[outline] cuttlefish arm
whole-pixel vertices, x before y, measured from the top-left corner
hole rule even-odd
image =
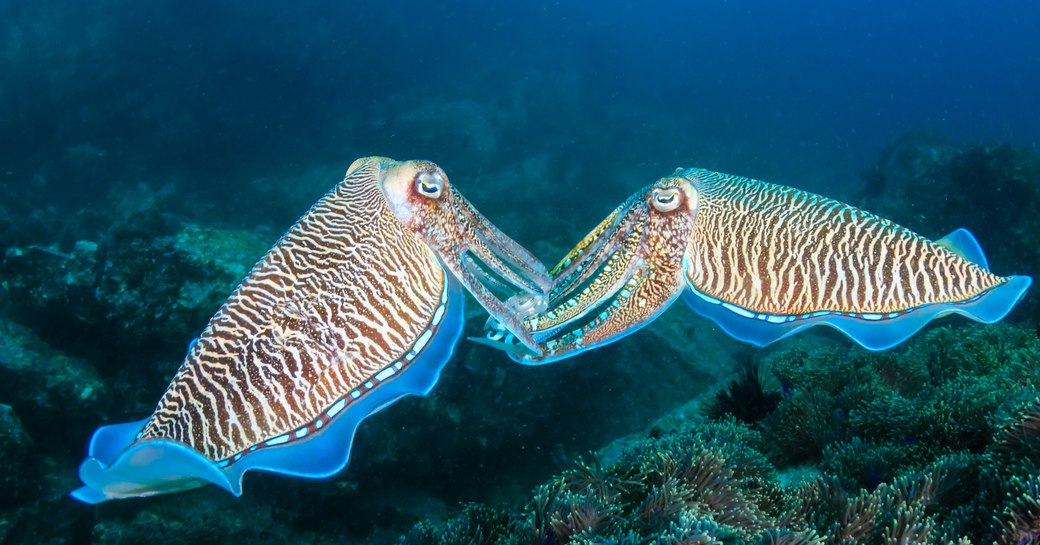
[[[524,325],[539,339],[540,349],[536,354],[501,341],[500,345],[518,362],[534,365],[549,363],[584,352],[614,341],[637,330],[654,319],[676,299],[684,288],[683,255],[687,247],[697,208],[697,196],[687,181],[681,178],[665,178],[637,193],[595,229],[553,269],[561,282],[555,283],[546,310],[525,318]]]
[[[481,281],[498,277],[496,288],[506,300],[516,292],[538,297],[550,281],[538,262],[484,219],[456,192],[439,166],[423,161],[397,162],[382,157],[356,160],[343,181],[311,208],[253,268],[196,340],[152,415],[141,421],[101,427],[94,435],[79,473],[84,486],[71,495],[87,503],[172,492],[213,483],[239,496],[245,471],[258,470],[311,478],[327,477],[345,468],[353,435],[361,421],[405,395],[425,395],[433,388],[462,331],[464,292],[467,288],[492,313],[508,308]],[[466,260],[480,260],[484,277],[468,273]],[[505,325],[515,323],[508,314],[499,317]],[[516,338],[530,338],[518,328]]]
[[[641,192],[628,198],[609,215],[564,256],[549,273],[552,281],[549,298],[553,300],[564,299],[598,273],[605,262],[615,256],[619,247],[624,246],[626,241],[639,243],[645,226],[640,215],[629,213],[633,208],[641,205]]]
[[[519,294],[506,302],[511,312],[535,341],[540,342],[548,337],[571,318],[578,317],[591,310],[591,306],[572,304],[568,309],[561,309],[546,315],[550,300],[565,300],[576,290],[595,277],[602,285],[602,269],[609,259],[614,261],[605,268],[615,277],[624,277],[628,274],[626,270],[617,266],[621,258],[632,255],[633,245],[640,245],[644,229],[634,215],[625,213],[637,203],[638,195],[634,195],[617,208],[570,251],[549,273],[552,280],[547,297],[533,297],[526,294]],[[469,340],[503,350],[518,358],[521,353],[528,356],[540,354],[540,349],[533,350],[527,342],[519,344],[510,329],[515,329],[516,322],[509,328],[492,316],[485,325],[486,334],[485,338],[473,337]],[[628,248],[628,252],[624,251],[621,246]],[[635,262],[627,259],[629,265]]]
[[[410,194],[408,176],[391,176],[386,184],[389,204],[406,228],[413,229],[437,256],[441,265],[453,274],[494,319],[531,350],[537,351],[538,345],[508,302],[518,296],[541,298],[551,283],[544,266],[531,254],[496,228],[485,218],[457,191],[447,183],[447,179],[439,168],[432,166],[430,170],[420,174],[414,183],[419,188]]]

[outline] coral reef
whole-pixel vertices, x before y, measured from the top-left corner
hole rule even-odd
[[[512,514],[470,504],[461,515],[441,525],[421,523],[400,541],[406,545],[461,543],[716,543],[754,535],[764,540],[778,538],[768,530],[774,524],[779,494],[772,465],[753,447],[762,441],[757,433],[731,419],[707,424],[696,431],[644,440],[611,466],[582,462],[536,489],[534,498],[521,513]],[[815,542],[812,534],[783,531],[785,535],[797,535],[807,543]]]
[[[420,523],[400,541],[406,545],[461,543],[632,543],[804,543],[862,545],[878,543],[1035,543],[1040,533],[1040,425],[1040,340],[1032,330],[1012,325],[937,327],[898,350],[882,353],[830,348],[812,349],[796,346],[766,357],[763,364],[782,384],[784,396],[764,418],[749,424],[722,410],[735,405],[709,400],[703,405],[708,416],[675,432],[635,442],[611,465],[585,461],[537,488],[525,509],[512,513],[472,505],[444,524]],[[746,386],[753,375],[746,370],[723,395],[748,390],[753,403],[762,396],[760,389]],[[804,473],[805,463],[815,463],[817,471]]]
[[[255,258],[360,155],[435,159],[487,217],[546,261],[556,259],[630,192],[679,166],[699,166],[791,184],[846,199],[935,238],[963,225],[975,232],[998,274],[1040,272],[1040,168],[1037,164],[1035,17],[1000,2],[975,11],[951,4],[837,7],[784,15],[784,3],[702,3],[694,18],[688,3],[478,2],[206,2],[107,0],[52,2],[0,2],[0,397],[0,545],[110,543],[389,543],[424,518],[408,538],[414,543],[539,543],[600,540],[607,543],[820,543],[850,514],[839,534],[885,541],[971,537],[972,543],[1036,543],[1040,407],[1025,350],[1040,309],[1037,286],[1009,319],[1034,322],[1023,329],[987,329],[990,340],[957,329],[887,356],[812,347],[801,335],[797,347],[761,361],[765,351],[740,346],[707,322],[676,308],[637,335],[575,361],[536,369],[517,366],[485,349],[462,342],[431,398],[403,400],[361,426],[349,469],[334,479],[311,483],[250,474],[241,500],[213,488],[92,508],[68,499],[90,433],[97,425],[140,419],[151,411],[190,342]],[[966,145],[917,133],[902,138],[878,161],[862,199],[847,194],[850,173],[892,132],[920,122],[971,139],[998,136],[1033,148]],[[749,355],[758,374],[716,389]],[[611,450],[575,466],[574,456],[613,441]],[[903,492],[928,477],[944,485],[930,492]],[[753,517],[724,518],[719,505],[749,510]],[[803,527],[783,518],[797,505],[805,506]],[[690,483],[695,467],[725,477]],[[473,309],[467,335],[479,334],[483,315]],[[712,443],[729,432],[743,451]],[[665,414],[645,438],[628,436]],[[713,486],[732,497],[713,504]],[[527,493],[542,480],[537,503]]]
[[[151,209],[137,212],[114,224],[99,242],[79,240],[67,250],[55,245],[9,246],[5,253],[2,270],[5,288],[12,306],[12,314],[22,322],[35,327],[51,345],[103,361],[104,371],[114,371],[131,363],[145,347],[173,358],[201,328],[270,243],[258,235],[247,232],[211,228],[185,223]],[[63,324],[60,332],[48,324]]]

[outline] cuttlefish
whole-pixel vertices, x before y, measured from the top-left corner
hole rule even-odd
[[[888,220],[846,204],[798,189],[700,169],[678,169],[674,174],[640,190],[603,220],[549,272],[553,282],[547,298],[539,299],[520,292],[508,303],[521,317],[526,330],[539,344],[533,351],[527,338],[518,343],[511,335],[516,323],[499,324],[492,316],[484,343],[504,349],[520,363],[544,364],[572,356],[624,337],[650,322],[681,296],[696,313],[709,318],[732,337],[762,347],[811,326],[824,325],[835,328],[869,350],[883,350],[902,342],[937,317],[957,313],[987,324],[1002,319],[1021,298],[1031,283],[1028,276],[999,276],[991,273],[981,248],[968,230],[960,229],[934,242]]]
[[[183,362],[152,415],[141,421],[102,427],[95,432],[79,474],[84,485],[71,495],[87,503],[183,490],[213,483],[239,496],[243,474],[252,469],[319,479],[344,469],[358,422],[408,394],[427,395],[451,355],[462,328],[465,289],[513,336],[534,351],[538,344],[521,325],[508,301],[519,293],[541,298],[550,285],[542,263],[492,225],[455,190],[440,167],[425,161],[398,162],[380,157],[354,161],[343,181],[310,209],[255,266],[191,345]]]

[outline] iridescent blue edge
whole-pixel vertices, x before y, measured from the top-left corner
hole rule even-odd
[[[757,346],[765,346],[812,326],[825,325],[839,330],[865,348],[876,351],[891,348],[913,335],[935,318],[948,314],[961,314],[980,322],[991,323],[1001,320],[1018,302],[1032,283],[1029,276],[1012,276],[1003,284],[989,290],[982,295],[962,302],[928,304],[888,316],[869,314],[854,314],[826,311],[798,316],[779,316],[755,314],[747,311],[734,310],[689,286],[683,293],[683,299],[696,313],[713,321],[730,336]]]
[[[839,330],[868,350],[885,350],[905,341],[934,319],[947,314],[960,314],[984,323],[993,323],[1003,319],[1021,299],[1031,284],[1031,278],[1027,276],[1010,276],[1008,281],[967,300],[948,303],[935,303],[886,314],[863,313],[859,314],[834,311],[820,311],[802,315],[776,315],[758,314],[727,302],[718,300],[700,292],[688,282],[682,298],[697,313],[710,319],[733,338],[762,347],[815,325],[826,325]],[[941,246],[987,270],[988,262],[975,237],[966,229],[960,228],[935,242]]]

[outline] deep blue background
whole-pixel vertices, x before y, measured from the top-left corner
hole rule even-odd
[[[52,206],[79,206],[102,198],[111,206],[113,187],[141,184],[212,202],[249,190],[249,180],[321,173],[321,183],[301,186],[301,204],[327,188],[356,156],[372,154],[437,160],[472,199],[495,215],[502,186],[511,189],[514,206],[571,209],[581,231],[636,188],[680,166],[700,166],[777,181],[847,198],[879,151],[907,129],[926,129],[966,142],[999,141],[1036,148],[1040,139],[1040,45],[1035,37],[1040,5],[1034,2],[664,2],[409,2],[101,1],[3,0],[0,4],[0,174],[6,187],[27,188],[27,194]],[[256,215],[282,225],[303,210],[295,203]],[[523,164],[540,157],[537,169]],[[526,243],[536,235],[518,233]],[[602,202],[588,198],[593,188]],[[221,219],[236,221],[231,210]]]

